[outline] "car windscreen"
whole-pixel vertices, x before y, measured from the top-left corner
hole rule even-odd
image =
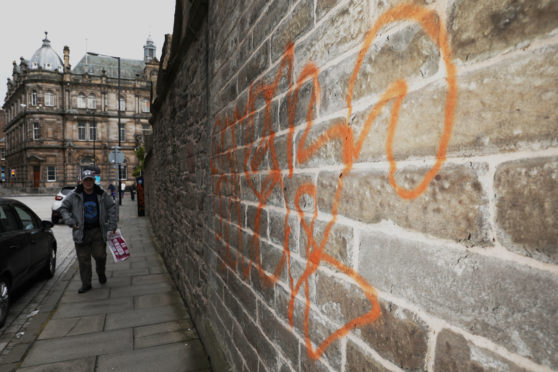
[[[61,192],[63,195],[67,195],[72,191],[73,191],[74,188],[63,188],[62,187]]]

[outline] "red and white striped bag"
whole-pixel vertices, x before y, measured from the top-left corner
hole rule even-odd
[[[117,229],[114,234],[109,231],[107,235],[107,241],[109,249],[113,256],[115,262],[120,262],[126,260],[130,255],[129,249],[125,240],[121,233],[120,229]]]

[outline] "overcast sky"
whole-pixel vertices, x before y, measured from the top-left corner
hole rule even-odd
[[[157,58],[160,58],[165,33],[172,33],[174,18],[175,0],[46,0],[0,0],[0,109],[3,104],[7,89],[6,82],[12,74],[12,61],[16,60],[18,64],[21,56],[29,60],[34,52],[41,47],[44,31],[48,31],[48,37],[54,49],[63,60],[63,46],[70,46],[70,64],[75,67],[87,50],[92,52],[132,59],[143,59],[143,46],[150,33],[157,48]]]

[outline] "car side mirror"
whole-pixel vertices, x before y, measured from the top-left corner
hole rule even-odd
[[[50,221],[44,220],[42,220],[41,223],[43,229],[49,229],[53,228],[54,224]]]

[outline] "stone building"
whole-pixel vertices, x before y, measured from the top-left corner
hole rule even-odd
[[[4,182],[7,176],[6,159],[6,137],[4,131],[5,123],[6,123],[4,110],[0,110],[0,183]]]
[[[152,119],[152,145],[147,152],[145,176],[146,205],[160,249],[214,362],[220,350],[235,371],[558,371],[558,1],[461,0],[393,1],[177,0],[172,38],[164,49]]]
[[[128,185],[133,183],[132,171],[138,163],[134,150],[143,140],[144,135],[150,131],[150,102],[151,88],[157,79],[158,63],[156,56],[156,47],[149,37],[144,47],[144,60],[132,60],[90,53],[85,54],[73,69],[70,65],[70,47],[64,47],[63,60],[52,48],[46,34],[42,45],[29,60],[21,58],[18,65],[14,60],[12,78],[7,80],[8,89],[3,107],[6,113],[5,129],[7,145],[6,161],[10,170],[7,184],[11,187],[28,191],[55,190],[62,186],[75,184],[83,167],[96,167],[100,172],[100,182],[104,186],[115,182],[118,171],[109,161],[109,152],[119,144],[126,160],[120,169],[120,179]],[[119,101],[121,110],[116,109]]]

